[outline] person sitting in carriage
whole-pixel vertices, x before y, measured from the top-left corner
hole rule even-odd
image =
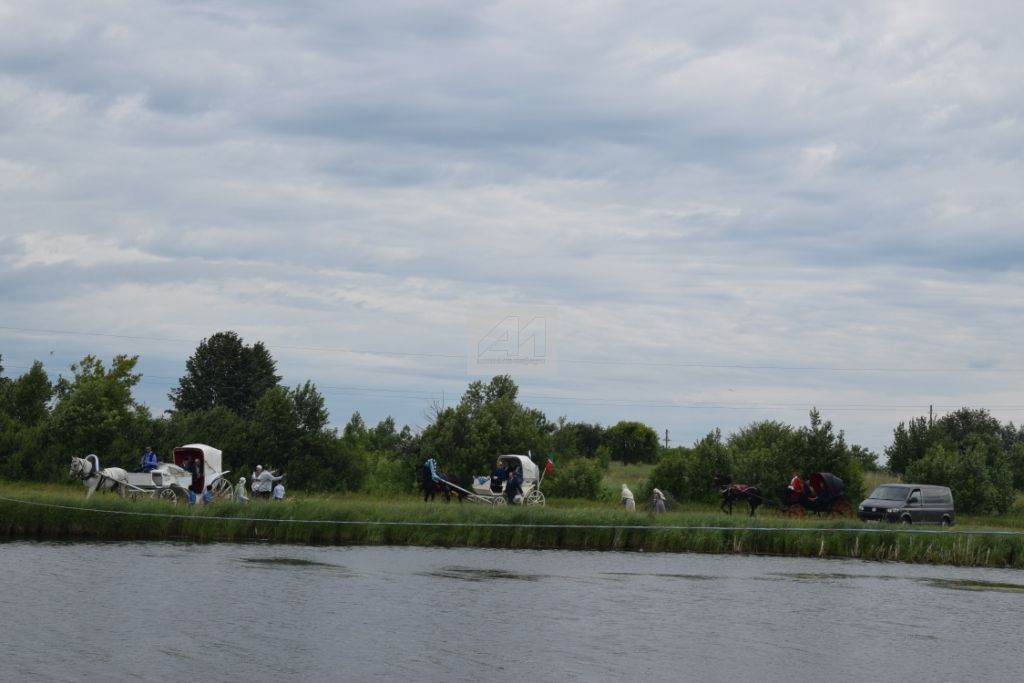
[[[499,459],[496,464],[495,469],[490,478],[490,488],[493,493],[501,493],[504,485],[508,478],[508,469],[506,464],[503,460]]]
[[[789,491],[789,503],[798,503],[804,490],[804,486],[796,469],[791,470],[791,480],[787,487]]]

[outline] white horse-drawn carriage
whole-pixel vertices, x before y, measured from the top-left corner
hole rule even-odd
[[[225,475],[229,472],[221,471],[222,454],[220,450],[204,444],[190,444],[173,449],[172,462],[160,462],[156,468],[148,472],[128,472],[121,468],[100,468],[98,457],[92,453],[84,458],[73,457],[70,473],[83,481],[87,498],[97,490],[111,490],[131,499],[158,498],[173,503],[188,499],[191,492],[199,496],[208,488],[216,500],[231,500],[234,491],[232,485]],[[185,467],[188,462],[198,463],[199,476],[195,477]]]
[[[507,454],[498,457],[497,464],[499,468],[503,465],[506,472],[510,474],[518,470],[522,475],[521,491],[510,501],[514,504],[537,505],[543,506],[545,502],[544,494],[540,491],[544,472],[528,455]],[[503,481],[494,476],[478,476],[473,478],[471,500],[499,505],[509,503],[508,488],[511,482],[507,476]]]

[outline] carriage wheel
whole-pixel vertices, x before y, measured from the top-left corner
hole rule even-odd
[[[507,501],[503,495],[500,495],[492,499],[492,504],[498,506],[502,506],[507,505]]]
[[[172,505],[176,505],[178,501],[178,497],[176,493],[173,489],[169,488],[165,488],[160,490],[159,495],[159,499],[172,504]]]
[[[231,500],[233,496],[233,486],[229,481],[223,478],[218,478],[211,486],[213,495],[216,500]]]
[[[525,505],[537,505],[541,506],[545,505],[545,498],[543,493],[537,490],[533,490],[527,495],[524,501]]]
[[[852,506],[847,500],[842,500],[836,502],[832,508],[831,516],[836,517],[848,517],[852,515]]]

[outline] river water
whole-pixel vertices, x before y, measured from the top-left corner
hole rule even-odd
[[[0,681],[244,680],[249,681],[754,681],[761,683],[804,681],[950,682],[1019,680],[1023,671],[1020,630],[1024,624],[1024,574],[1013,570],[969,569],[829,560],[707,555],[359,547],[153,543],[69,544],[16,542],[0,544],[0,611],[3,615]]]

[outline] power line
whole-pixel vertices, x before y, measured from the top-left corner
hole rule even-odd
[[[878,412],[924,410],[930,406],[937,409],[955,410],[961,408],[963,404],[905,403],[898,404],[860,403],[744,401],[722,401],[689,399],[661,400],[542,394],[522,394],[517,398],[529,404],[661,409],[806,411],[815,406],[820,410],[851,412]],[[426,402],[444,400],[445,390],[424,390],[408,388],[391,388],[337,385],[314,385],[320,394],[343,393],[359,398],[380,398]],[[171,386],[178,382],[177,378],[161,377],[159,382],[149,381],[145,375],[140,381],[140,385],[154,385]],[[988,410],[1024,410],[1024,405],[985,405]],[[29,366],[11,365],[12,368],[26,368]],[[237,386],[223,386],[227,389],[242,388]]]
[[[1024,373],[1024,368],[964,368],[960,367],[924,368],[870,367],[811,365],[806,366],[790,365],[664,361],[649,361],[602,359],[576,359],[560,358],[557,362],[578,365],[593,365],[635,367],[672,367],[696,369],[737,370],[765,370],[795,372],[823,372],[925,374],[934,373]],[[428,358],[466,361],[466,354],[431,353],[336,347],[271,344],[264,343],[268,349],[289,350],[416,358]],[[146,341],[198,344],[195,339],[115,334],[0,326],[0,330],[37,334],[48,334]]]

